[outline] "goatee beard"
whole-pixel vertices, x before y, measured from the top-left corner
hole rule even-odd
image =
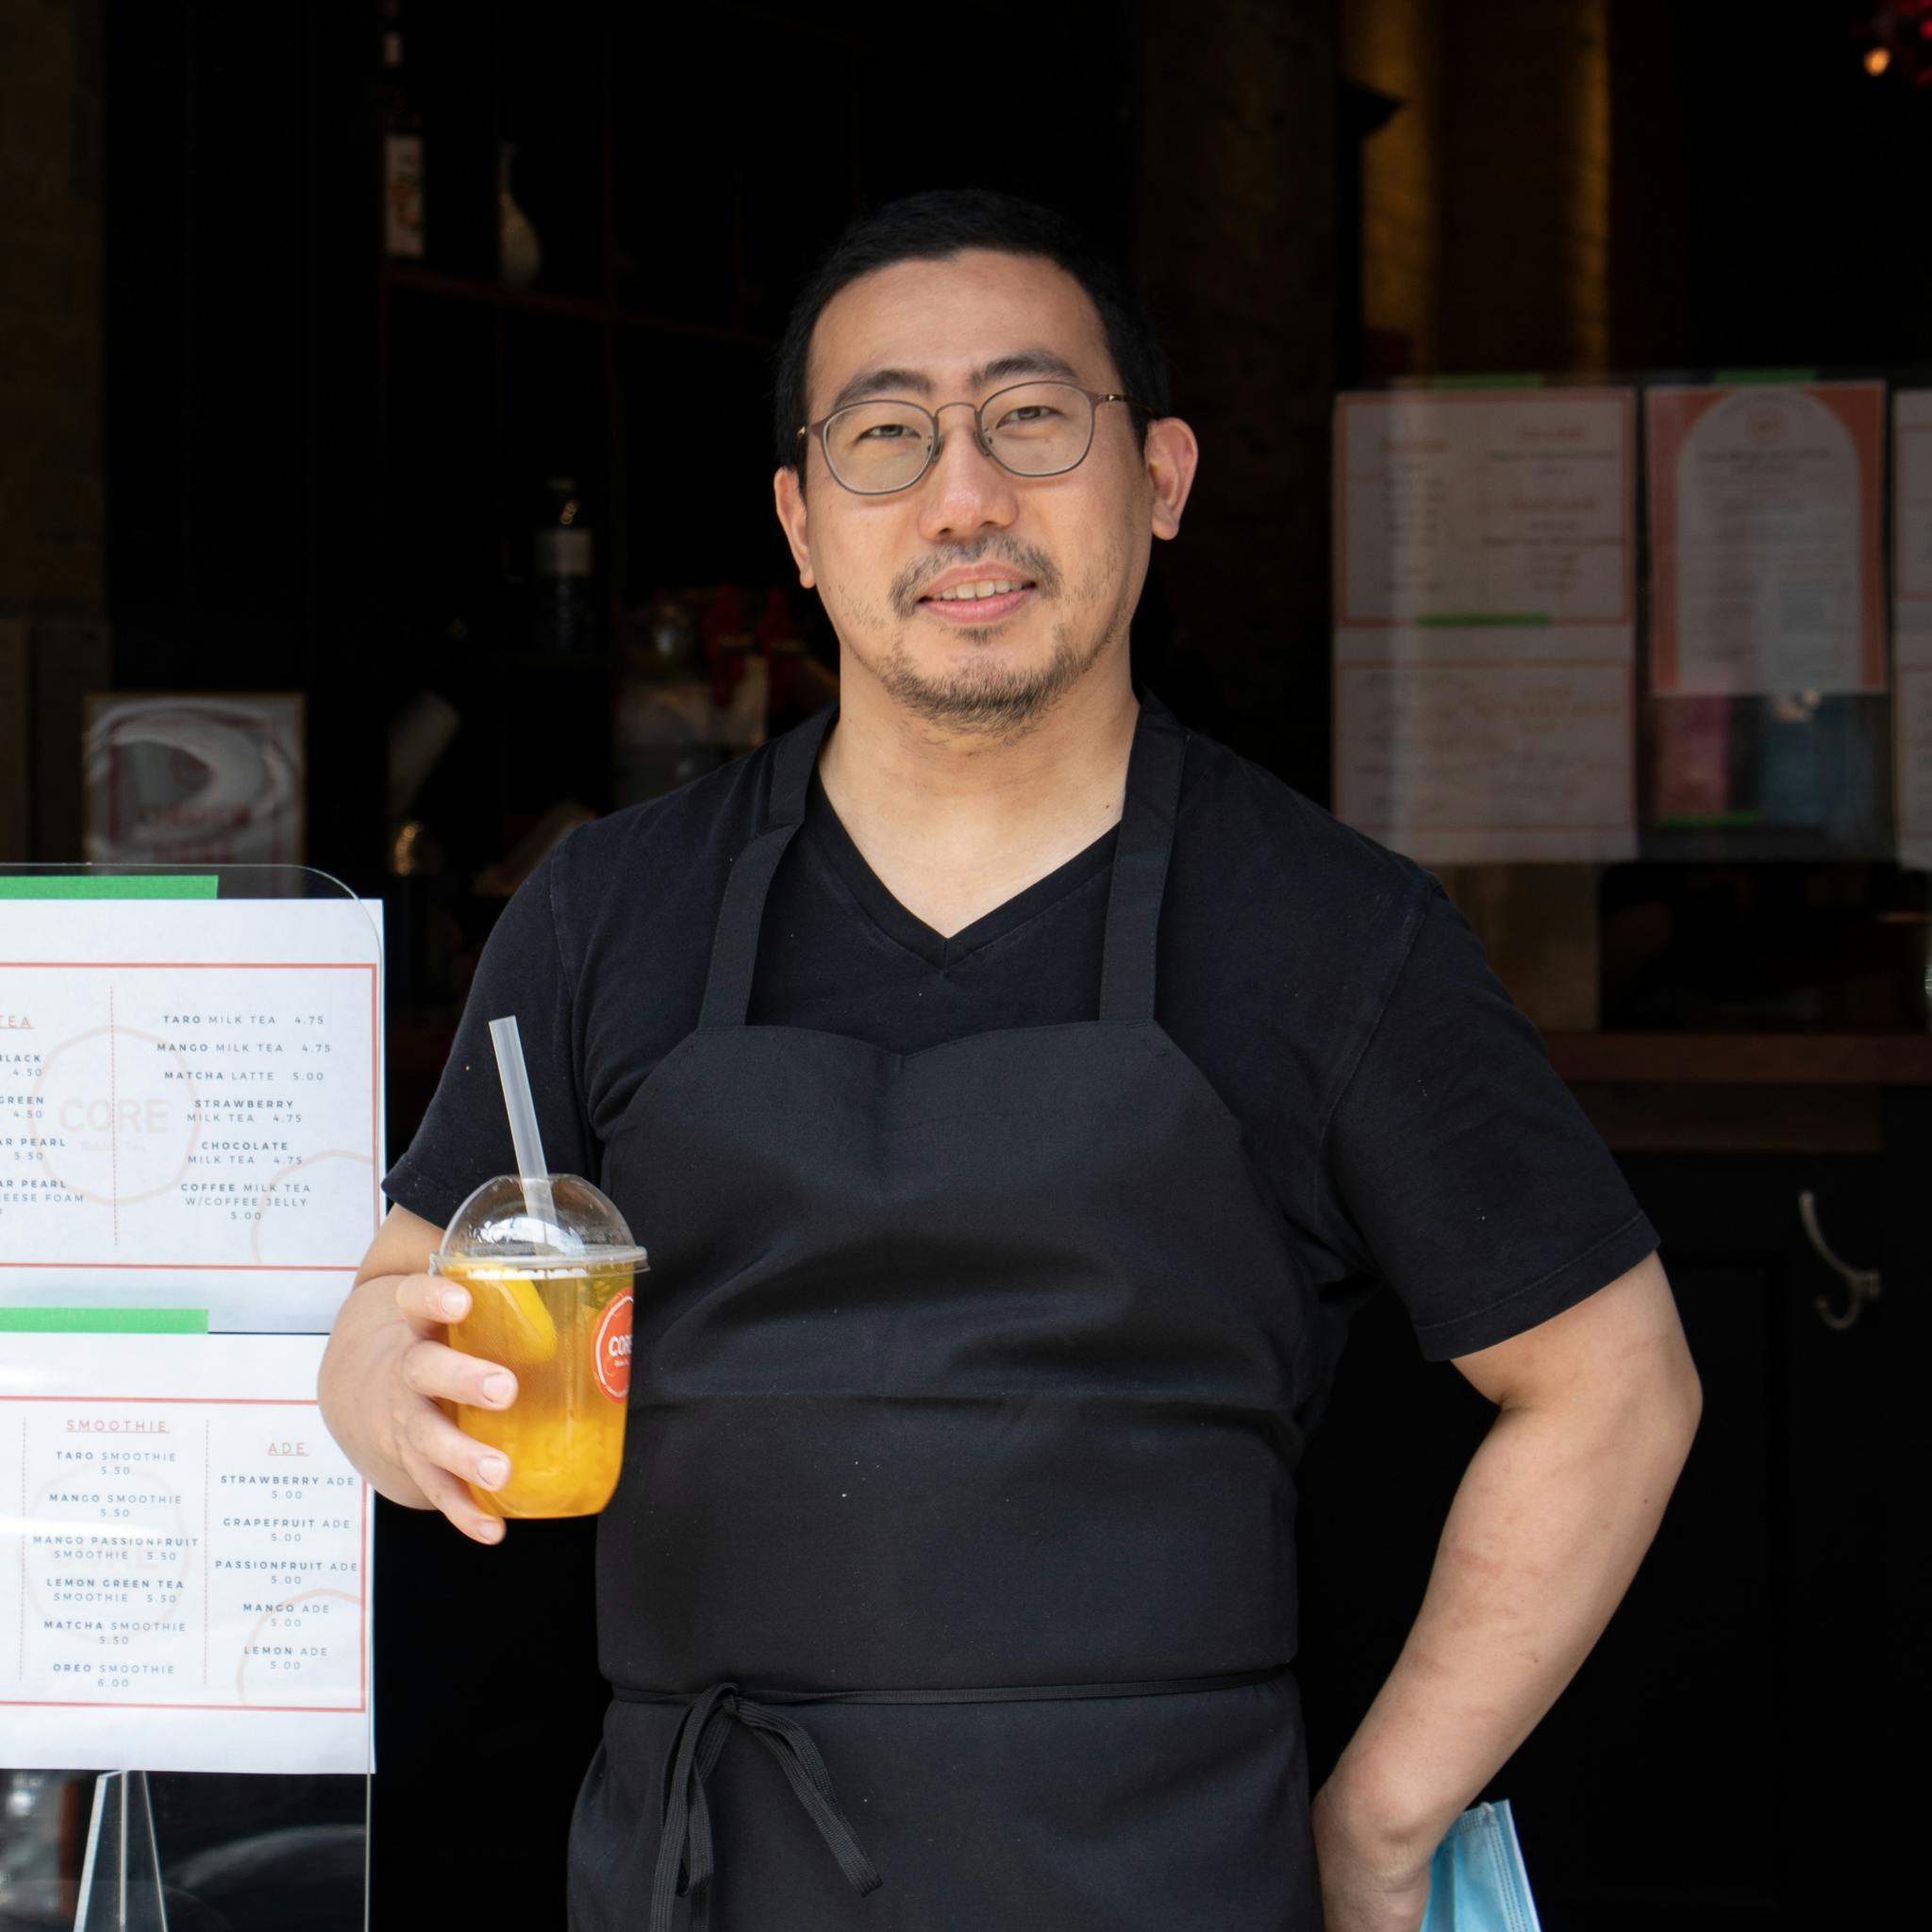
[[[1109,638],[1106,629],[1086,648],[1076,645],[1062,625],[1055,627],[1053,653],[1044,664],[1032,669],[1013,669],[992,661],[968,667],[942,680],[924,676],[916,668],[901,636],[874,671],[891,700],[924,721],[958,732],[1007,736],[1031,727],[1088,674],[1104,651]],[[958,633],[969,642],[992,637],[991,629]]]

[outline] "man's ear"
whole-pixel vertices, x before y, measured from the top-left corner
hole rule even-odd
[[[1153,492],[1152,531],[1157,538],[1171,539],[1178,534],[1181,517],[1199,463],[1198,442],[1191,428],[1179,417],[1163,417],[1149,423],[1143,452],[1146,470]]]
[[[797,567],[801,585],[809,590],[815,584],[808,541],[808,513],[799,472],[794,467],[783,466],[774,473],[774,483],[775,510]]]

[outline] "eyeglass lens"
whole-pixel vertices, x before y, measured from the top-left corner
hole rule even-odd
[[[1022,475],[1048,475],[1074,467],[1082,460],[1092,437],[1093,408],[1085,391],[1058,382],[1035,382],[1005,389],[981,407],[991,454],[1009,471]],[[824,447],[837,479],[848,489],[871,494],[904,488],[916,479],[927,463],[933,438],[933,418],[915,406],[891,399],[857,404],[832,415],[825,426]]]

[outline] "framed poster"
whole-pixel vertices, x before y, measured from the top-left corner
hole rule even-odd
[[[275,693],[114,693],[89,697],[84,741],[86,857],[91,862],[152,864],[300,863],[304,855],[304,700],[300,692]]]

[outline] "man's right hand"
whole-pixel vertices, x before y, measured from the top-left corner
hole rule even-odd
[[[460,1283],[425,1273],[429,1257],[441,1244],[441,1230],[404,1208],[391,1209],[334,1324],[318,1379],[323,1420],[355,1465],[380,1494],[407,1507],[438,1509],[465,1535],[486,1545],[502,1540],[504,1523],[478,1506],[467,1486],[498,1490],[510,1474],[506,1457],[458,1429],[444,1404],[501,1409],[516,1400],[517,1379],[508,1368],[452,1349],[443,1339],[446,1325],[468,1313],[470,1295]]]

